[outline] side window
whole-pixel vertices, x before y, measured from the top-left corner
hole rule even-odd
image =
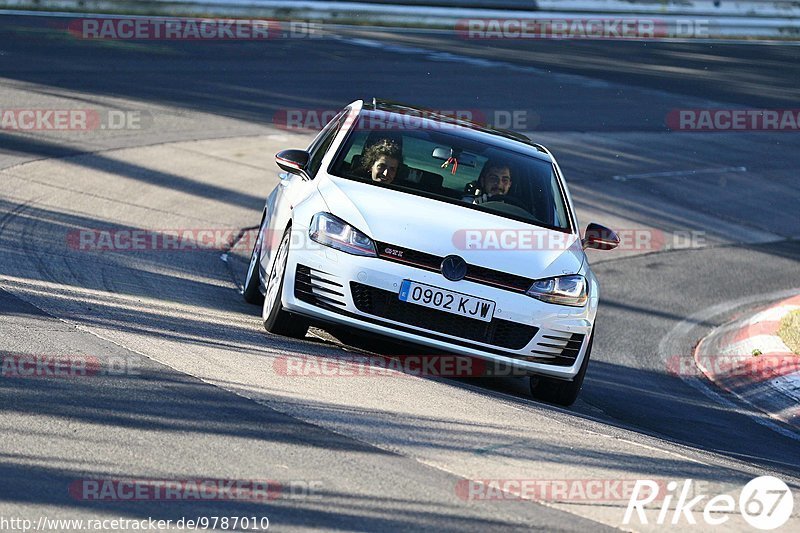
[[[321,165],[321,161],[327,152],[340,129],[344,118],[350,110],[348,109],[341,113],[331,120],[315,139],[312,143],[309,149],[310,155],[307,171],[313,180]]]

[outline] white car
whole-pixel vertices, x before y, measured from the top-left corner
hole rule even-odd
[[[267,199],[244,286],[245,300],[263,304],[263,324],[271,333],[299,337],[305,335],[310,322],[342,325],[462,356],[470,356],[532,376],[531,391],[537,399],[570,406],[578,396],[590,356],[599,290],[583,248],[612,249],[620,242],[613,231],[592,223],[581,240],[573,206],[558,165],[549,151],[520,135],[398,104],[373,100],[370,104],[359,100],[346,107],[319,133],[307,150],[284,150],[275,157],[282,171],[279,184]]]

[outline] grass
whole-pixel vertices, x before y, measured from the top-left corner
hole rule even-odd
[[[783,341],[796,355],[800,355],[800,310],[795,310],[784,317],[781,321],[778,333]]]

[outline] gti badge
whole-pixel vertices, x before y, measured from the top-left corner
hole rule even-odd
[[[402,258],[403,256],[403,252],[402,250],[398,250],[391,248],[387,247],[384,251],[386,254]]]
[[[464,278],[467,273],[467,263],[461,257],[454,255],[449,255],[442,260],[441,267],[441,271],[444,277],[451,281],[458,281]]]

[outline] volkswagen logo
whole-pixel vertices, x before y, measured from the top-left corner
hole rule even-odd
[[[449,255],[442,260],[441,267],[441,272],[445,278],[451,281],[458,281],[464,278],[467,273],[467,263],[461,257],[454,255]]]

